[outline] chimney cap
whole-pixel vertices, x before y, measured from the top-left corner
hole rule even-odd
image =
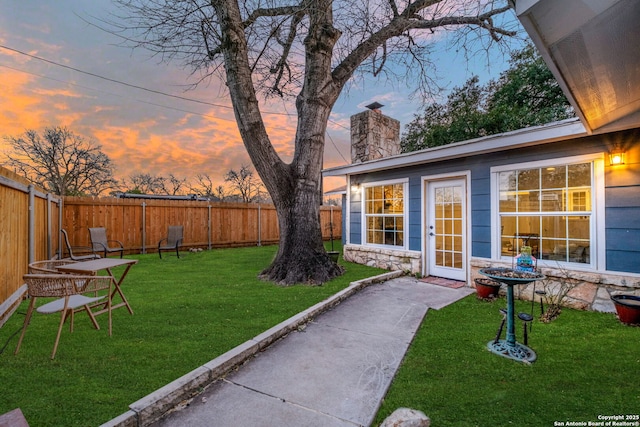
[[[374,102],[370,104],[365,106],[367,108],[372,110],[376,110],[384,106],[384,105],[377,102]]]

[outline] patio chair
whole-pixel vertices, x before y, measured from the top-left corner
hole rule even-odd
[[[119,252],[121,258],[123,257],[124,247],[121,241],[115,240],[107,240],[106,228],[99,227],[97,228],[89,228],[90,237],[93,250],[104,253],[104,257],[106,258],[108,253]],[[113,243],[117,245],[111,246],[109,245]]]
[[[29,264],[29,274],[58,274],[62,273],[57,270],[57,267],[74,263],[79,262],[71,259],[63,259],[59,260],[49,260],[37,261]]]
[[[81,261],[95,259],[100,258],[100,255],[94,253],[90,253],[85,255],[78,255],[77,252],[93,252],[92,249],[93,248],[81,246],[71,246],[67,232],[64,228],[60,230],[63,236],[65,246],[67,250],[68,258],[75,261]],[[64,253],[61,258],[65,258]],[[76,251],[76,253],[73,252]]]
[[[96,329],[100,329],[90,306],[102,300],[111,293],[112,278],[105,276],[87,276],[67,274],[27,274],[22,277],[27,285],[30,302],[24,322],[21,335],[14,354],[19,352],[27,328],[30,323],[34,308],[37,313],[46,314],[61,312],[61,317],[51,358],[55,358],[63,325],[68,317],[70,321],[70,332],[73,332],[75,311],[86,311]],[[36,300],[43,297],[52,297],[56,299],[36,308]],[[91,292],[96,293],[101,290],[108,290],[105,295],[89,297],[82,294]],[[111,303],[108,297],[106,303],[110,309]]]
[[[158,244],[158,252],[161,259],[162,257],[162,251],[171,251],[175,250],[177,256],[179,259],[179,248],[182,243],[183,237],[183,226],[168,226],[168,232],[167,237],[160,240]]]

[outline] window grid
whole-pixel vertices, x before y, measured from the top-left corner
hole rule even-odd
[[[365,233],[366,243],[371,244],[394,246],[404,246],[404,184],[399,183],[366,187],[364,200],[365,208]]]
[[[501,255],[512,256],[518,253],[520,246],[526,244],[532,247],[533,254],[541,259],[554,260],[563,262],[590,263],[592,207],[592,188],[593,164],[589,162],[570,165],[559,165],[536,168],[506,171],[498,173],[499,183],[499,212],[501,231]]]

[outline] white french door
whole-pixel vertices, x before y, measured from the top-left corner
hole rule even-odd
[[[466,233],[467,227],[466,222],[466,179],[427,181],[426,213],[427,211],[425,236],[426,242],[426,263],[429,275],[458,280],[466,280],[467,251],[466,246]]]

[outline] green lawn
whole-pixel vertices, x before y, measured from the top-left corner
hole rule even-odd
[[[81,313],[76,316],[73,335],[64,328],[55,360],[49,360],[60,315],[34,314],[18,356],[13,355],[27,306],[26,301],[0,330],[0,414],[20,407],[31,427],[46,426],[97,426],[127,411],[128,405],[284,320],[345,288],[353,281],[380,274],[382,270],[344,262],[346,273],[341,277],[322,286],[302,286],[281,287],[257,280],[257,274],[272,260],[277,248],[273,246],[206,251],[199,253],[184,252],[180,259],[168,254],[160,260],[157,254],[130,256],[141,261],[130,270],[122,288],[135,313],[132,317],[124,307],[113,311],[113,337],[108,336],[106,315],[98,316],[102,330],[93,329],[86,314]]]
[[[498,309],[505,306],[504,297],[492,303],[482,302],[472,295],[439,311],[429,311],[387,395],[377,418],[377,424],[400,406],[421,410],[431,418],[433,426],[506,426],[545,427],[577,422],[602,422],[598,416],[625,415],[637,423],[640,412],[640,328],[623,325],[611,314],[564,309],[559,317],[550,324],[534,321],[529,343],[539,358],[530,366],[498,356],[488,351],[485,346],[496,334],[500,318]],[[516,301],[517,312],[532,310],[529,302]],[[522,336],[522,326],[518,320],[516,333],[519,340]]]
[[[141,261],[132,268],[123,288],[136,314],[132,316],[123,308],[114,311],[114,335],[108,337],[105,316],[98,317],[103,329],[95,331],[84,313],[77,316],[74,334],[63,331],[56,359],[49,360],[59,315],[35,315],[18,356],[13,354],[26,309],[26,302],[0,330],[0,414],[20,406],[31,426],[96,426],[128,410],[128,405],[272,326],[345,288],[350,282],[378,274],[382,271],[345,262],[346,275],[321,287],[297,286],[284,288],[257,280],[256,275],[274,256],[276,247],[253,247],[184,254],[182,258],[167,256],[161,261],[156,254],[134,256]],[[613,315],[565,309],[557,320],[549,324],[534,322],[530,345],[538,353],[538,360],[529,366],[496,356],[485,348],[496,332],[504,299],[489,303],[477,300],[473,295],[443,309],[429,311],[377,416],[377,424],[398,407],[418,408],[432,418],[434,426],[554,426],[556,422],[598,421],[598,415],[637,415],[640,411],[640,328],[621,325]],[[529,311],[530,303],[516,301],[517,311]]]

